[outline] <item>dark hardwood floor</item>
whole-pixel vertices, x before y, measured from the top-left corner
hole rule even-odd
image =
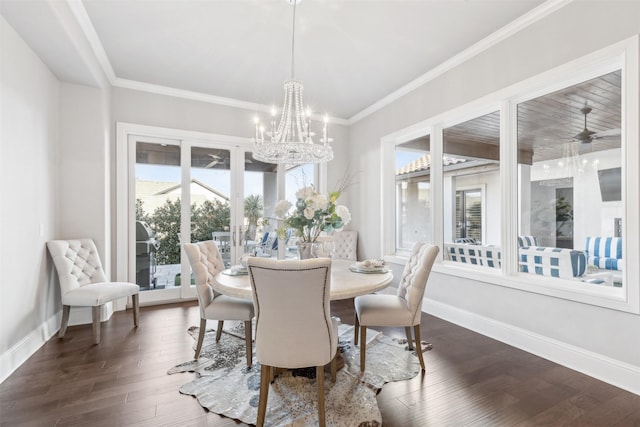
[[[124,425],[147,426],[235,426],[242,423],[205,411],[193,397],[179,394],[178,387],[189,381],[193,373],[166,375],[167,369],[193,357],[193,339],[185,333],[188,327],[200,323],[197,302],[141,308],[140,328],[134,330],[131,311],[117,313],[102,326],[102,344],[93,347],[90,325],[69,328],[64,339],[53,338],[0,385],[0,425],[5,426],[107,426]],[[426,373],[411,380],[386,384],[377,397],[384,426],[558,426],[640,426],[640,396],[625,391],[437,318],[422,314],[422,337],[433,344],[433,350],[425,353]],[[352,323],[353,305],[349,302],[332,302],[332,311],[346,323]],[[404,329],[385,329],[386,334],[403,337]]]

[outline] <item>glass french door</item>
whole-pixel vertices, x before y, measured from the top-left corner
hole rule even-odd
[[[129,181],[130,194],[129,277],[141,286],[141,302],[159,302],[193,297],[195,293],[190,266],[181,248],[182,243],[214,240],[227,267],[236,264],[243,253],[253,251],[260,244],[262,233],[269,224],[267,216],[277,200],[277,166],[255,161],[248,147],[173,139],[129,136],[129,158],[135,159],[130,166]]]

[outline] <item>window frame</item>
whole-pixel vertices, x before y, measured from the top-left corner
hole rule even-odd
[[[395,253],[395,222],[394,165],[387,159],[395,159],[393,152],[395,146],[428,134],[431,142],[430,152],[435,159],[443,156],[442,130],[449,126],[481,115],[483,111],[495,110],[498,104],[500,112],[500,166],[502,231],[501,235],[502,269],[486,269],[443,261],[442,250],[433,269],[440,273],[632,313],[640,314],[640,266],[629,261],[640,257],[640,243],[631,237],[640,235],[640,214],[637,208],[640,204],[640,173],[637,166],[640,155],[638,140],[640,136],[639,55],[639,35],[632,37],[532,77],[466,104],[385,136],[380,139],[382,194],[381,246],[384,259],[391,263],[406,264],[406,257]],[[623,177],[622,188],[624,204],[623,254],[627,261],[623,273],[623,288],[594,286],[577,281],[557,279],[550,284],[542,277],[519,273],[517,239],[519,220],[517,150],[517,104],[618,69],[622,69],[622,163]],[[432,167],[432,228],[433,244],[443,247],[443,228],[442,165],[435,161]]]

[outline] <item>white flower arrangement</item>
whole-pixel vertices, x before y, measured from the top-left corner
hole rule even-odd
[[[285,226],[292,228],[296,231],[302,242],[315,242],[322,231],[329,233],[335,229],[338,229],[349,223],[351,219],[351,215],[347,207],[343,205],[336,205],[336,202],[340,195],[340,191],[331,192],[328,196],[318,193],[311,185],[300,189],[296,193],[297,201],[294,207],[288,200],[280,200],[275,207],[275,214],[277,218],[283,221]],[[292,207],[294,208],[293,213],[287,214]]]

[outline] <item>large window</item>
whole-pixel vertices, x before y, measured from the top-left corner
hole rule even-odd
[[[518,130],[518,151],[526,154],[519,157],[519,171],[520,213],[518,247],[518,263],[521,272],[558,279],[575,280],[598,286],[622,287],[624,263],[622,244],[622,224],[624,201],[622,192],[621,121],[621,69],[599,76],[517,104]]]
[[[490,113],[443,129],[443,221],[444,259],[466,265],[493,268],[501,268],[501,253],[499,249],[501,243],[500,216],[500,111]]]
[[[430,180],[431,166],[431,156],[428,150],[430,137],[426,137],[400,145],[395,150],[395,160],[396,176],[395,180],[396,194],[396,253],[408,253],[416,242],[421,241],[431,242],[431,184]]]
[[[389,260],[401,260],[414,240],[424,240],[441,246],[442,260],[434,268],[439,272],[636,313],[640,312],[640,268],[635,261],[640,254],[637,236],[640,232],[639,148],[640,118],[638,40],[634,38],[502,90],[497,93],[388,135],[382,139],[383,177],[383,247]],[[390,160],[393,152],[396,161],[404,151],[415,153],[401,168]],[[396,211],[392,213],[388,207],[393,199]],[[466,116],[473,118],[462,122],[456,118]],[[420,155],[425,168],[417,167]]]

